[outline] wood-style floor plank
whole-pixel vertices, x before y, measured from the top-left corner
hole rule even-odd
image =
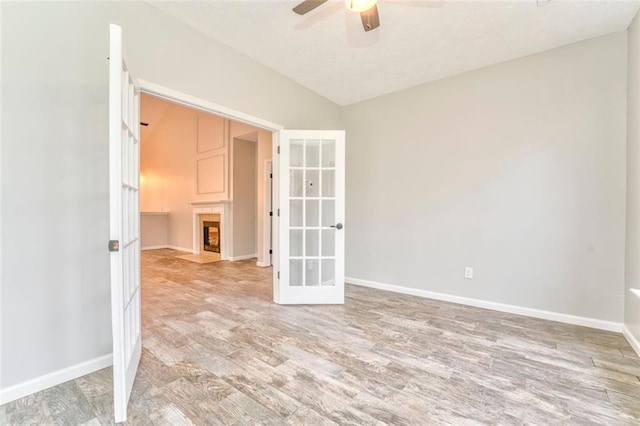
[[[128,411],[129,425],[382,425],[583,424],[628,425],[640,424],[640,359],[620,334],[347,285],[345,306],[278,306],[272,303],[271,268],[259,268],[251,261],[199,264],[176,258],[181,254],[170,250],[143,252],[143,352]],[[49,424],[83,424],[91,426],[113,424],[112,369],[105,369],[0,407],[0,425]]]

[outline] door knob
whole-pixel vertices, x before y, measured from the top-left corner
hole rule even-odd
[[[338,224],[330,226],[330,227],[335,228],[339,230],[343,228],[343,224],[339,223]]]

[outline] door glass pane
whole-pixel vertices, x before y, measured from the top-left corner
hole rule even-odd
[[[335,197],[335,170],[322,170],[322,197]]]
[[[290,278],[289,282],[290,286],[303,286],[303,259],[290,259]]]
[[[290,142],[290,166],[295,167],[303,167],[303,145],[304,141],[300,139],[292,139]]]
[[[321,282],[323,286],[335,286],[335,259],[322,259],[322,278]]]
[[[320,147],[320,140],[306,140],[306,167],[319,167]]]
[[[319,170],[306,170],[305,193],[306,197],[319,197]]]
[[[322,200],[322,222],[321,227],[327,227],[335,225],[335,200]]]
[[[327,230],[321,230],[322,240],[322,249],[321,256],[335,256],[335,235],[336,231],[333,229]]]
[[[303,226],[303,200],[290,200],[290,226],[299,227]]]
[[[305,226],[310,227],[315,227],[319,226],[319,200],[306,200],[306,208],[305,217],[306,219]]]
[[[319,230],[306,230],[306,240],[305,245],[306,249],[305,252],[305,256],[319,256]]]
[[[303,256],[303,249],[302,251],[303,243],[303,231],[300,229],[291,229],[290,232],[290,256]]]
[[[303,193],[303,170],[290,170],[290,197],[302,197]]]
[[[335,167],[335,140],[322,140],[321,145],[322,143],[322,167]]]
[[[306,286],[319,286],[319,259],[306,259]]]

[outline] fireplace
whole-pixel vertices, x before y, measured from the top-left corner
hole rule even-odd
[[[193,202],[193,254],[201,254],[209,258],[216,257],[220,260],[228,260],[228,246],[227,242],[230,234],[228,227],[229,207],[226,202]]]
[[[224,226],[222,215],[213,213],[207,213],[203,214],[198,214],[196,217],[197,222],[195,224],[198,238],[197,245],[198,251],[194,250],[194,253],[201,253],[207,255],[213,255],[221,257],[224,251],[224,229],[222,229]]]
[[[203,223],[203,250],[209,252],[220,253],[220,221],[208,221],[204,220]]]

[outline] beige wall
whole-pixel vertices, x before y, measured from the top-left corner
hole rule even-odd
[[[337,105],[183,24],[144,2],[0,2],[1,16],[2,131],[0,168],[3,177],[0,190],[2,214],[0,330],[1,340],[0,389],[107,355],[111,352],[111,334],[109,258],[105,248],[109,238],[108,153],[108,31],[110,23],[121,25],[130,69],[139,78],[291,128],[342,128],[341,110]],[[30,244],[45,234],[56,242],[56,249]],[[42,211],[47,211],[47,221],[41,221]]]
[[[261,245],[264,240],[262,223],[258,220],[264,207],[264,190],[257,191],[264,186],[264,172],[264,159],[271,158],[272,133],[242,123],[230,121],[189,108],[169,103],[162,116],[152,124],[151,132],[143,139],[141,147],[141,212],[168,212],[168,232],[167,243],[169,247],[185,250],[192,250],[193,226],[191,201],[213,201],[229,197],[232,201],[229,227],[233,230],[227,253],[231,258],[257,255],[260,262],[264,253]],[[198,193],[203,174],[217,181],[224,180],[225,192],[220,194]],[[230,162],[219,169],[213,169],[209,166],[199,169],[197,165],[214,154],[227,156]],[[230,140],[239,141],[238,148],[228,152],[234,144]],[[148,104],[148,97],[143,96],[142,109]],[[207,132],[202,129],[215,128],[215,132]],[[211,146],[223,148],[211,150]],[[150,236],[143,235],[145,241]]]
[[[265,218],[266,214],[265,201],[265,193],[264,189],[266,184],[264,166],[265,160],[272,160],[272,146],[273,134],[268,131],[256,128],[240,122],[230,122],[230,138],[249,138],[257,144],[257,161],[256,184],[257,193],[256,212],[257,224],[256,231],[257,235],[256,238],[258,263],[263,265],[267,259],[268,252],[265,249],[266,245],[264,235]]]
[[[148,249],[163,248],[169,245],[168,234],[169,225],[168,220],[168,214],[155,212],[156,213],[141,213],[140,222],[140,237],[141,241],[140,246],[142,250]]]
[[[620,32],[456,76],[343,108],[347,132],[346,257],[346,276],[481,300],[617,322],[622,322],[624,286],[626,98],[627,32]],[[462,278],[466,266],[475,268],[473,281]]]
[[[636,340],[640,342],[640,297],[630,292],[630,288],[640,289],[640,15],[635,18],[628,32],[628,105],[627,138],[627,193],[626,232],[625,309],[624,322],[628,330],[632,333]]]
[[[232,141],[233,153],[233,174],[232,178],[233,192],[232,212],[233,220],[233,228],[232,232],[233,244],[231,257],[236,258],[250,256],[257,256],[257,181],[256,177],[257,167],[257,143],[236,138]]]
[[[168,246],[191,251],[193,243],[193,215],[190,203],[196,199],[196,174],[198,114],[195,110],[177,105],[171,104],[159,122],[154,124],[154,128],[151,134],[147,136],[141,145],[140,169],[141,173],[140,206],[142,212],[168,212]]]

